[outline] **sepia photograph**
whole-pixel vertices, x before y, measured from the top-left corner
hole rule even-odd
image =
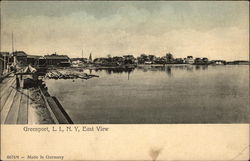
[[[21,1],[1,1],[1,39],[0,68],[1,124],[144,124],[249,124],[249,119],[249,6],[249,1]]]
[[[14,1],[2,0],[0,4],[0,103],[1,114],[0,135],[0,160],[45,161],[57,161],[61,160],[76,161],[179,161],[249,161],[249,123],[250,119],[249,74],[250,65],[249,54],[249,1],[112,1]]]

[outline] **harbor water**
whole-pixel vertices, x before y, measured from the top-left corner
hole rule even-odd
[[[249,65],[223,65],[211,66],[179,65],[170,65],[163,67],[154,67],[148,66],[138,67],[134,69],[114,69],[92,70],[84,70],[84,72],[101,76],[86,80],[80,79],[45,79],[46,84],[49,92],[52,96],[56,96],[74,123],[83,124],[130,124],[143,123],[152,124],[156,123],[160,124],[177,123],[249,123]]]

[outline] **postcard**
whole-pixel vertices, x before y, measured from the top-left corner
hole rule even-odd
[[[24,160],[28,161],[45,160],[70,160],[74,161],[87,160],[243,160],[249,160],[249,114],[250,110],[249,87],[249,1],[243,1],[1,1],[1,39],[0,68],[1,110],[1,160]]]

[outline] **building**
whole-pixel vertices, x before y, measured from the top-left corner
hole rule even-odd
[[[76,63],[87,63],[88,61],[88,59],[86,58],[72,58],[70,59],[73,64],[73,62]]]
[[[50,55],[45,55],[44,57],[46,60],[46,64],[49,66],[62,66],[67,67],[65,66],[70,66],[71,64],[70,58],[66,55],[59,55],[55,53]]]
[[[212,59],[211,64],[216,65],[225,65],[226,63],[226,61],[224,60],[213,60]]]
[[[208,58],[195,58],[194,63],[196,65],[208,65],[209,63],[209,62]]]
[[[209,59],[205,57],[201,59],[203,60],[202,61],[207,64],[209,63]]]
[[[151,61],[145,61],[144,64],[149,65],[154,63]]]
[[[0,75],[4,73],[4,71],[8,70],[10,65],[11,65],[11,57],[9,52],[0,52]]]
[[[195,58],[194,63],[197,64],[202,64],[203,62],[201,58]]]
[[[31,55],[27,55],[27,63],[28,65],[32,65],[35,66],[39,64],[39,59],[43,56]]]
[[[193,64],[194,62],[193,56],[186,56],[188,57],[184,59],[184,62],[187,64]]]
[[[88,61],[88,59],[86,58],[82,58],[80,59],[76,59],[72,60],[71,58],[71,63],[72,67],[81,67],[85,66]]]

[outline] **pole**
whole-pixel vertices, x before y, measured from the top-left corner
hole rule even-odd
[[[14,51],[14,37],[13,39],[14,35],[13,37],[13,31],[12,33],[12,54]]]
[[[82,62],[83,60],[83,48],[82,50]]]
[[[13,31],[12,34],[12,54],[14,54],[14,40]],[[14,65],[18,64],[17,63],[16,60],[16,56],[13,55],[14,59]]]
[[[4,64],[4,70],[6,70],[6,56],[4,54],[4,62],[3,60]]]

